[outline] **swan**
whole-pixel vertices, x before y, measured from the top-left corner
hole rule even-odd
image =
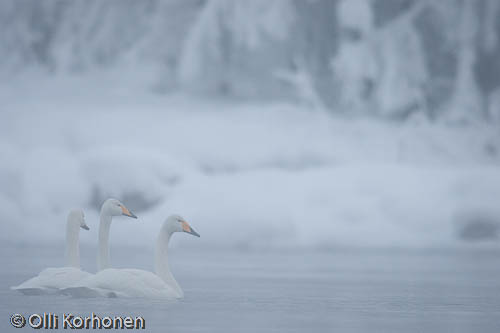
[[[79,243],[79,229],[89,230],[89,227],[86,225],[83,211],[80,209],[72,209],[68,215],[66,229],[66,245],[65,252],[66,266],[57,268],[48,268],[42,271],[39,275],[11,288],[27,295],[37,295],[54,293],[75,283],[80,280],[88,277],[93,274],[80,270]]]
[[[118,216],[122,215],[130,217],[137,219],[137,216],[130,212],[118,199],[109,198],[101,205],[100,219],[98,241],[99,250],[97,262],[99,271],[110,268],[109,242],[109,238],[110,228],[113,216]]]
[[[185,232],[198,237],[200,236],[189,224],[185,219],[178,215],[171,215],[166,219],[161,228],[157,238],[155,252],[155,273],[137,269],[114,269],[110,268],[102,270],[96,274],[80,281],[76,283],[71,287],[65,289],[64,293],[77,297],[130,297],[162,299],[168,299],[183,298],[184,294],[182,290],[170,271],[168,263],[168,243],[173,233],[178,232]]]

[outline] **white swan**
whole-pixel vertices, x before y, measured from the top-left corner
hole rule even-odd
[[[80,270],[79,243],[79,228],[89,230],[89,227],[86,225],[83,211],[80,209],[74,209],[69,214],[67,219],[66,234],[66,247],[65,251],[66,267],[54,268],[48,268],[42,271],[39,275],[28,280],[17,286],[10,288],[28,295],[37,295],[54,293],[75,283],[84,278],[91,276],[91,274],[84,271]]]
[[[169,240],[173,233],[178,232],[185,232],[193,235],[199,237],[199,234],[181,217],[177,215],[171,215],[166,219],[158,235],[155,252],[155,274],[151,272],[137,269],[105,269],[90,277],[80,281],[71,288],[65,289],[64,293],[79,297],[95,297],[99,296],[108,297],[131,297],[154,298],[182,298],[184,295],[182,290],[174,278],[169,268],[167,252]]]
[[[118,216],[123,215],[134,218],[138,218],[132,213],[118,200],[110,198],[105,201],[102,205],[100,215],[99,236],[98,242],[99,250],[97,262],[99,271],[110,267],[109,242],[109,238],[110,228],[113,216]]]

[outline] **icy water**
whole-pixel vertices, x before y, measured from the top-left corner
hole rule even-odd
[[[33,331],[31,327],[16,329],[10,326],[9,319],[12,313],[24,314],[51,312],[60,315],[70,312],[78,315],[87,316],[94,312],[99,315],[143,316],[146,321],[146,332],[260,332],[264,331],[315,332],[500,332],[500,252],[492,250],[405,251],[401,250],[334,250],[315,252],[297,252],[183,251],[175,248],[171,255],[171,267],[185,292],[185,299],[171,302],[136,299],[76,299],[63,296],[23,296],[7,288],[30,277],[48,264],[57,265],[61,257],[53,247],[4,246],[2,250],[0,284],[1,311],[0,332],[14,332]],[[151,269],[151,251],[129,249],[117,251],[112,249],[113,263],[119,267],[135,267]],[[81,259],[84,266],[93,268],[92,255]]]

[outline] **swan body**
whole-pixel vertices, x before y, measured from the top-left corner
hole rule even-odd
[[[40,272],[38,276],[32,278],[15,287],[11,287],[11,289],[16,290],[26,295],[37,295],[52,294],[56,293],[60,290],[72,285],[76,282],[93,275],[78,268],[72,267],[60,267],[58,268],[47,268]]]
[[[92,275],[80,269],[79,251],[79,228],[90,230],[85,222],[83,210],[78,209],[73,209],[68,216],[66,231],[66,248],[65,252],[66,262],[66,267],[52,268],[48,268],[39,273],[39,275],[28,280],[17,286],[10,288],[27,295],[37,295],[54,293]]]
[[[172,215],[164,222],[157,239],[155,254],[155,273],[147,271],[135,269],[114,269],[110,268],[102,270],[96,274],[80,281],[71,287],[64,290],[64,293],[77,297],[128,297],[172,299],[183,298],[184,294],[180,287],[169,270],[167,253],[168,249],[168,245],[171,235],[176,232],[185,232],[200,237],[181,216],[176,215]]]
[[[94,276],[79,281],[72,286],[64,290],[63,293],[76,297],[81,297],[85,298],[92,297],[107,297],[112,298],[116,297],[125,298],[173,299],[184,297],[152,272],[136,269],[119,269],[109,268],[99,272]]]

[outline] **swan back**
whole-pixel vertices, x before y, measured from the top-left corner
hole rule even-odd
[[[171,235],[176,232],[185,232],[199,237],[199,235],[180,215],[171,215],[166,219],[161,228],[158,237],[155,251],[155,270],[156,274],[148,271],[133,269],[121,269],[103,268],[96,274],[85,279],[79,281],[73,285],[63,290],[63,293],[78,297],[135,297],[158,298],[182,298],[184,294],[170,271],[168,263],[168,245]]]
[[[81,280],[90,276],[91,274],[80,270],[79,249],[79,232],[80,228],[87,230],[89,229],[85,222],[84,214],[81,209],[74,209],[68,214],[66,228],[66,247],[65,251],[66,263],[66,267],[52,268],[48,268],[44,270],[38,275],[28,280],[17,286],[11,288],[24,294],[31,295],[52,294]]]

